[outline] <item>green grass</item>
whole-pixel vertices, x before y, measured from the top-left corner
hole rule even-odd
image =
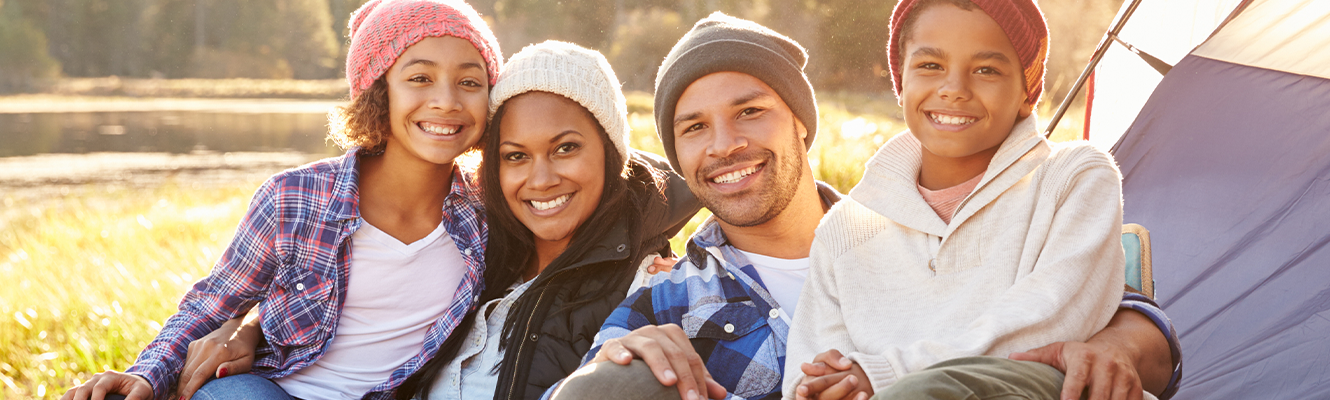
[[[166,182],[151,188],[128,188],[107,184],[80,186],[52,198],[0,196],[0,283],[0,398],[57,398],[70,387],[105,369],[125,370],[160,328],[160,323],[175,312],[178,301],[193,282],[206,274],[229,241],[253,191],[262,181],[245,178],[229,182]],[[905,129],[896,106],[890,99],[848,94],[824,94],[820,101],[819,133],[809,157],[816,177],[845,192],[859,181],[864,163],[882,143]],[[660,142],[655,138],[650,94],[629,93],[630,123],[633,130],[632,146],[661,154]],[[710,214],[703,210],[672,243],[681,255],[683,241]],[[1078,121],[1066,121],[1054,137],[1056,141],[1078,135]]]

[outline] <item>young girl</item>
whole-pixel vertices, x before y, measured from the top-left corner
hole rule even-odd
[[[1121,178],[1111,157],[1085,143],[1053,144],[1039,135],[1032,109],[1040,97],[1048,36],[1043,17],[1033,0],[903,0],[894,11],[889,51],[892,69],[909,132],[893,138],[868,162],[862,182],[822,220],[811,250],[812,265],[792,328],[785,380],[785,398],[838,398],[849,393],[861,398],[984,398],[998,392],[1022,398],[1059,398],[1063,374],[1050,365],[1005,359],[1008,354],[1062,341],[1083,341],[1106,326],[1114,313],[1124,285],[1121,240]],[[810,362],[826,360],[842,366],[840,353],[853,362],[849,370],[828,375]]]
[[[252,373],[213,381],[213,389],[240,398],[385,398],[432,356],[471,308],[480,292],[487,234],[479,195],[471,174],[454,163],[456,158],[476,145],[486,126],[490,86],[496,81],[501,53],[493,35],[472,8],[458,0],[373,0],[353,14],[346,75],[351,87],[351,102],[333,118],[330,138],[350,150],[344,156],[320,161],[273,176],[259,188],[232,242],[211,273],[185,294],[179,309],[126,373],[103,372],[66,394],[65,398],[97,400],[112,392],[138,399],[171,397],[190,343],[258,304],[264,339]]]

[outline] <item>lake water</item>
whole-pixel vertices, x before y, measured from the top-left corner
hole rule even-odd
[[[321,113],[272,113],[250,112],[234,113],[187,111],[136,111],[130,112],[14,113],[0,113],[0,157],[14,157],[58,153],[66,154],[144,152],[180,154],[206,152],[296,152],[317,155],[334,155],[342,153],[336,146],[326,141],[326,115]]]

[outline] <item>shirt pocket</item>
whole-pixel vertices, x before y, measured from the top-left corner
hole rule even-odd
[[[279,269],[269,296],[264,302],[265,313],[260,324],[269,343],[278,346],[292,347],[308,345],[322,341],[327,337],[332,325],[329,319],[335,306],[332,296],[333,278],[315,272],[308,262],[295,265],[284,265]]]
[[[683,318],[686,332],[694,339],[695,348],[698,339],[713,342],[708,354],[700,354],[707,363],[715,379],[724,385],[735,387],[733,395],[745,398],[755,398],[778,390],[781,379],[780,363],[773,348],[768,347],[775,341],[765,315],[751,300],[738,301],[703,305],[690,310]]]
[[[692,308],[682,317],[683,327],[690,337],[728,341],[734,341],[766,325],[765,321],[754,302],[750,300],[705,304]]]

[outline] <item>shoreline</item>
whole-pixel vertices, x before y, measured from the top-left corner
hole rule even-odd
[[[237,152],[233,153],[198,152],[190,154],[139,153],[46,154],[42,155],[0,158],[0,200],[5,204],[24,203],[34,205],[76,191],[91,188],[117,188],[138,190],[149,189],[169,184],[182,184],[192,187],[222,187],[244,182],[261,181],[276,173],[327,157],[327,155],[292,152],[267,153],[261,152]],[[4,219],[6,213],[0,212],[0,227]]]
[[[51,113],[70,113],[170,111],[193,112],[282,114],[326,114],[334,107],[345,104],[345,101],[335,100],[281,99],[271,98],[201,98],[167,97],[91,96],[51,94],[21,94],[17,95],[0,96],[0,114]]]

